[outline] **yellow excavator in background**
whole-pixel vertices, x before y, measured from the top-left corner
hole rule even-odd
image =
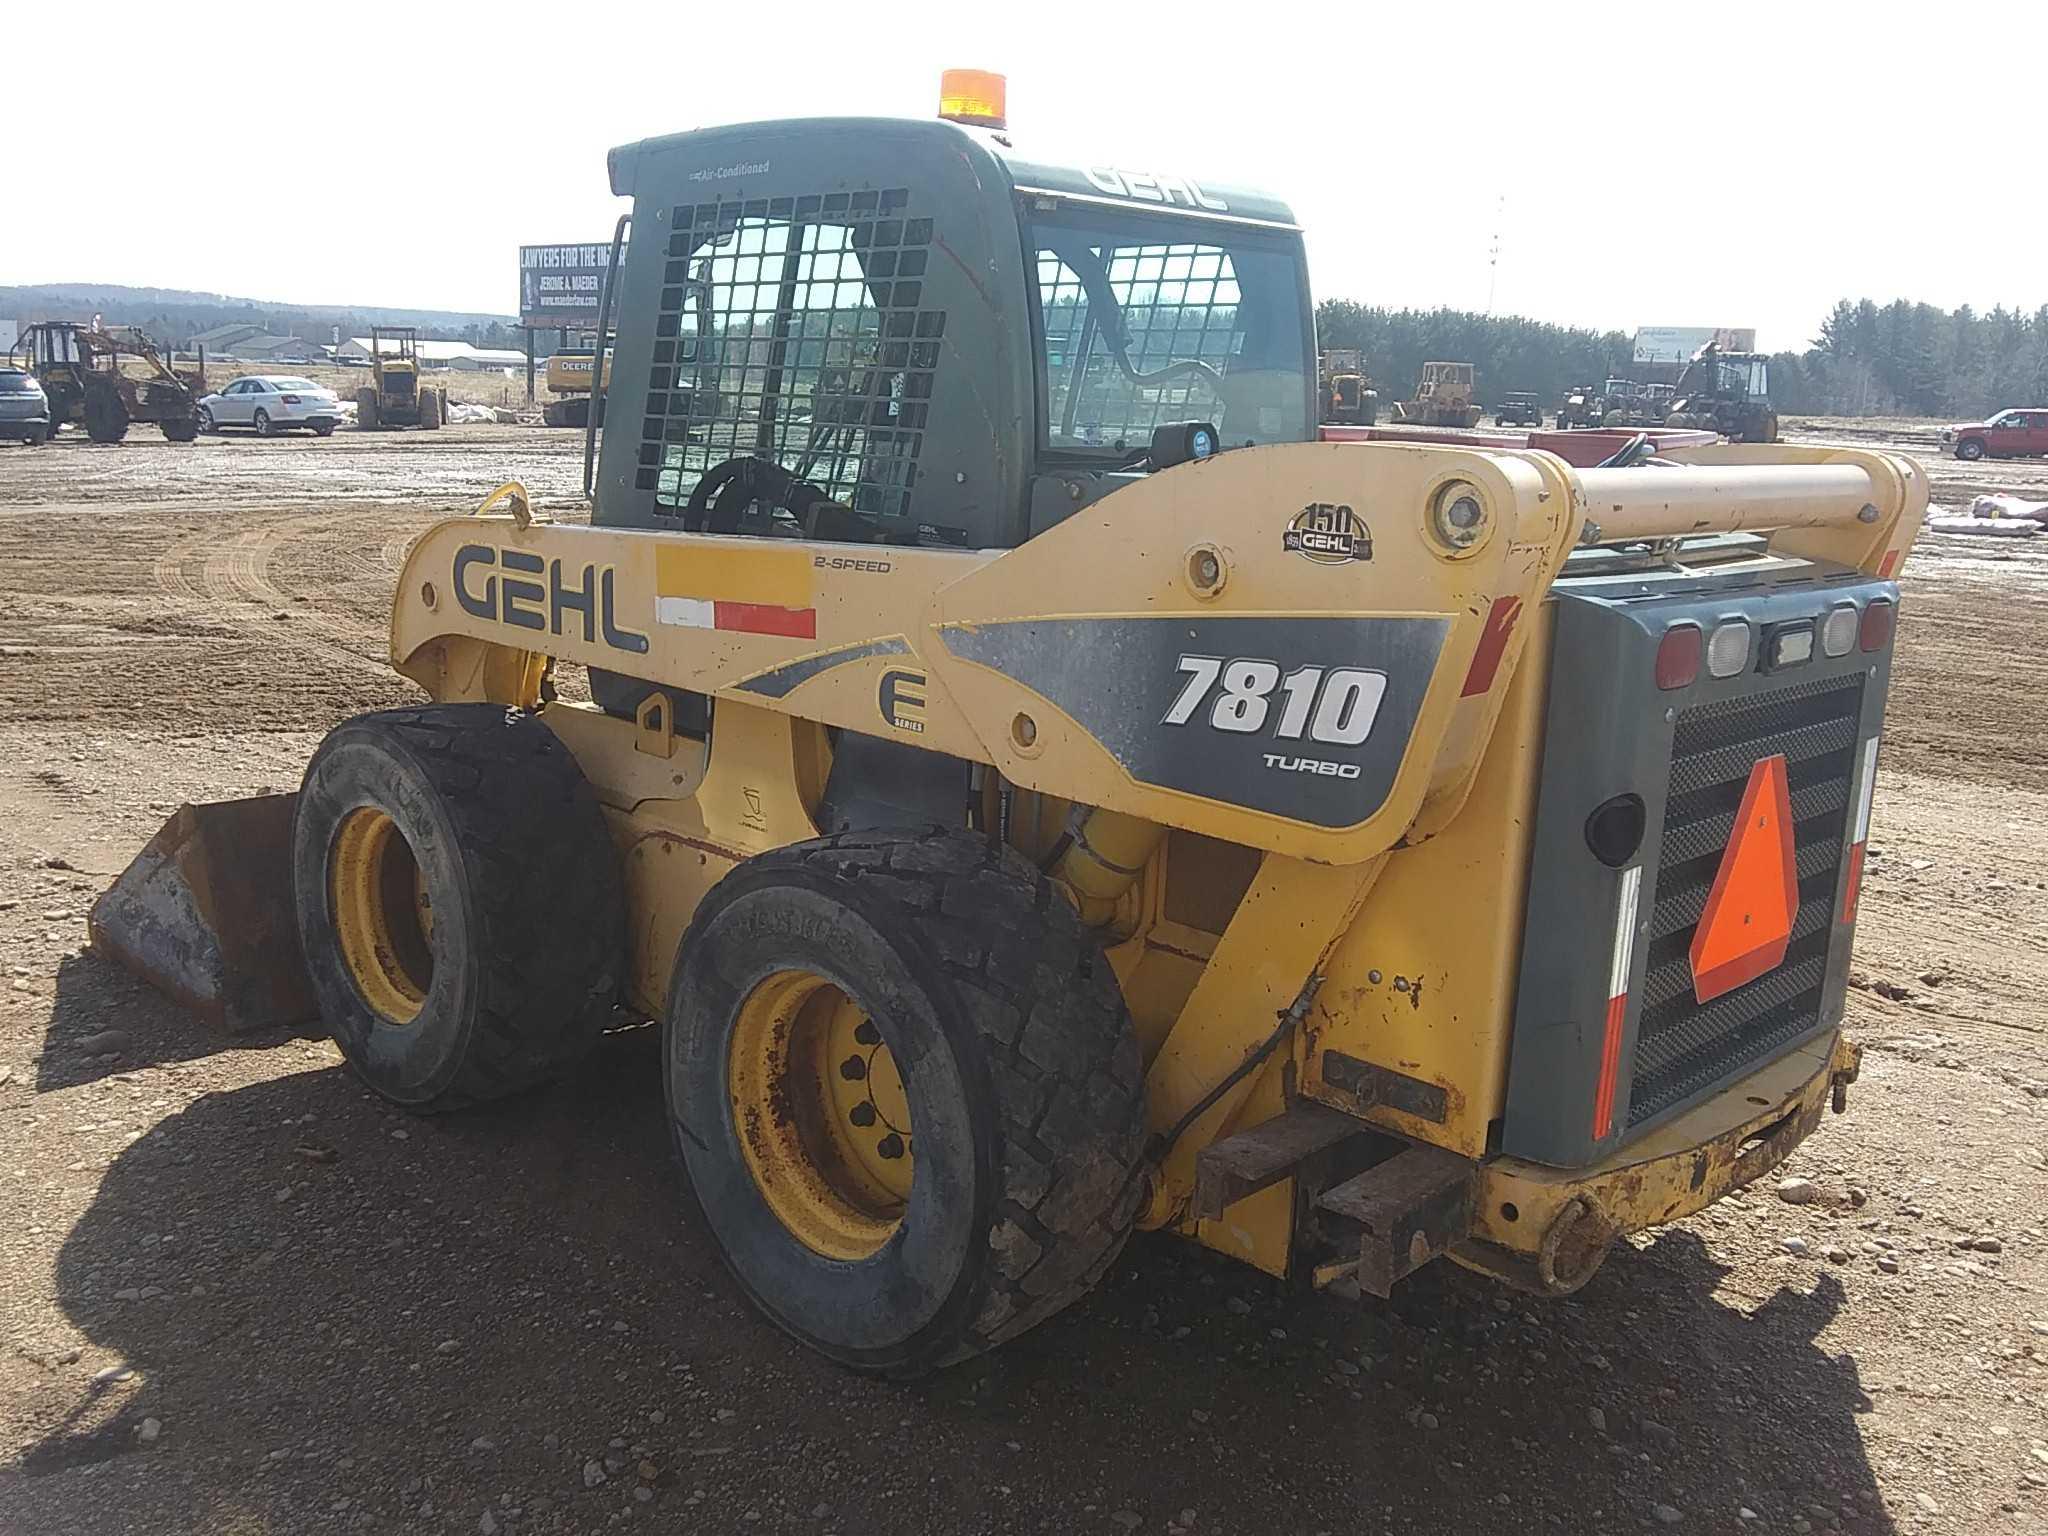
[[[546,426],[583,428],[588,425],[595,392],[600,386],[594,378],[595,351],[587,348],[559,351],[549,357],[544,375],[547,388],[556,398],[543,404],[543,421]],[[606,353],[603,385],[609,385],[612,357]]]

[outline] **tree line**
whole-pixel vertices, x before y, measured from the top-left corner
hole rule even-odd
[[[509,317],[445,311],[285,305],[187,291],[94,284],[51,284],[0,288],[0,315],[26,323],[44,319],[88,320],[97,313],[108,326],[131,325],[141,328],[159,347],[182,347],[194,335],[228,324],[249,324],[275,335],[292,335],[317,346],[329,343],[338,329],[342,339],[367,335],[372,324],[415,324],[424,339],[465,341],[483,348],[524,349],[523,334]]]
[[[1770,355],[1772,401],[1780,413],[1975,417],[2011,405],[2048,404],[2048,304],[2031,314],[1999,307],[1980,315],[1967,305],[1950,312],[1927,304],[1842,300],[1832,308],[1809,348]],[[1474,362],[1480,399],[1492,405],[1508,390],[1533,390],[1549,407],[1574,385],[1630,376],[1633,343],[1629,335],[1451,310],[1393,310],[1328,299],[1316,310],[1319,346],[1360,348],[1383,400],[1411,394],[1425,360]]]

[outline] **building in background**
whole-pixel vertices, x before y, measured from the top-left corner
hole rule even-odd
[[[454,369],[464,371],[483,371],[524,366],[526,360],[524,352],[506,349],[483,349],[462,341],[436,341],[423,339],[415,343],[421,366],[431,369]],[[372,355],[370,337],[355,337],[342,342],[332,350],[335,360],[343,362],[368,363]]]

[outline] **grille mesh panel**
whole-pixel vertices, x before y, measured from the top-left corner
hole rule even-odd
[[[1677,720],[1657,881],[1652,909],[1628,1114],[1631,1129],[1653,1120],[1768,1057],[1817,1026],[1832,932],[1832,908],[1842,856],[1865,679],[1860,675],[1809,682],[1687,709]],[[1786,757],[1794,825],[1799,907],[1784,963],[1703,1006],[1695,997],[1689,952],[1753,764],[1780,752]]]

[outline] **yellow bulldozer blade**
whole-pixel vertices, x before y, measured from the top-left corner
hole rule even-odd
[[[294,795],[268,795],[207,804],[182,804],[90,911],[89,930],[94,949],[231,1034],[303,1021],[317,1014],[304,966],[294,913],[290,864]]]

